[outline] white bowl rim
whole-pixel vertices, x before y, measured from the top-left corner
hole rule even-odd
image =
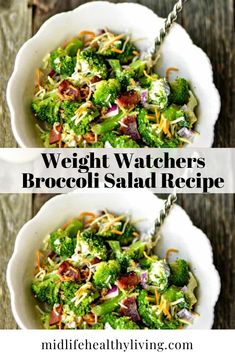
[[[12,277],[12,268],[17,257],[18,248],[23,236],[26,229],[39,220],[47,209],[53,204],[59,202],[59,200],[63,200],[63,198],[68,197],[72,194],[77,193],[77,191],[66,194],[57,195],[46,201],[35,216],[25,223],[19,231],[16,238],[14,249],[13,253],[8,263],[6,274],[7,284],[9,289],[10,295],[11,304],[12,312],[18,326],[22,329],[28,329],[24,324],[18,314],[15,302],[15,294]],[[199,237],[203,238],[203,241],[206,242],[210,255],[209,254],[210,260],[211,269],[213,272],[215,288],[218,290],[213,293],[212,304],[211,322],[208,326],[208,329],[212,328],[214,321],[214,315],[215,307],[219,297],[221,288],[221,281],[219,273],[214,264],[213,257],[213,250],[210,241],[204,232],[193,224],[190,218],[184,209],[180,206],[176,204],[174,207],[180,209],[182,214],[184,215],[185,220],[187,220],[194,230],[197,231]],[[159,200],[163,200],[158,197],[150,191],[145,189],[138,192],[152,194],[152,196]],[[102,192],[110,193],[102,189],[99,189],[95,192],[102,194]],[[120,190],[115,189],[111,192],[120,194]],[[137,191],[132,190],[128,192],[135,192]],[[87,193],[92,194],[92,191]]]
[[[8,82],[6,94],[8,106],[10,111],[11,123],[12,130],[17,143],[23,148],[28,147],[32,147],[25,143],[19,134],[18,134],[16,121],[17,119],[17,110],[12,102],[12,98],[11,97],[14,92],[14,83],[17,79],[18,74],[24,55],[25,49],[29,47],[31,43],[40,38],[41,33],[57,19],[64,16],[68,16],[72,13],[78,12],[83,8],[91,8],[95,5],[104,4],[108,6],[124,6],[128,7],[132,6],[141,8],[149,12],[149,14],[157,16],[160,20],[161,18],[148,7],[143,5],[130,2],[131,3],[112,3],[108,1],[90,1],[90,2],[80,5],[76,8],[70,11],[64,12],[59,13],[51,17],[44,22],[37,32],[22,45],[18,52],[16,56],[14,68]],[[211,62],[208,56],[201,48],[194,44],[188,33],[186,31],[181,25],[175,23],[174,26],[178,26],[184,30],[185,40],[187,37],[188,44],[191,44],[194,50],[200,51],[201,56],[203,56],[208,65],[208,70],[210,73],[211,80],[210,85],[211,92],[213,92],[214,100],[214,107],[215,111],[213,120],[211,119],[211,135],[202,147],[211,147],[214,141],[214,131],[216,122],[219,117],[219,115],[221,108],[221,100],[219,92],[215,85],[213,75],[213,71]]]

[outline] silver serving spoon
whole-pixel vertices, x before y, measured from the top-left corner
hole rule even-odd
[[[159,50],[161,45],[172,26],[172,24],[177,20],[178,14],[182,11],[184,4],[189,0],[179,0],[174,6],[172,10],[167,17],[164,22],[164,24],[155,40],[154,50],[151,55],[152,57],[152,62],[154,63],[157,61],[158,55]]]
[[[175,191],[173,193],[169,195],[167,199],[166,199],[162,208],[160,211],[159,216],[156,218],[153,230],[149,233],[144,236],[145,241],[150,244],[150,246],[148,250],[149,251],[154,248],[159,238],[161,228],[165,220],[169,214],[172,207],[175,203],[177,199],[177,197]]]

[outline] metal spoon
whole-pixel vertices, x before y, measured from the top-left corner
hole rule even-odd
[[[177,198],[175,191],[173,193],[169,195],[162,208],[160,211],[158,218],[155,221],[154,228],[147,236],[149,240],[151,240],[152,245],[154,248],[154,243],[157,242],[159,236],[160,230],[171,209],[175,202],[176,202]]]
[[[152,54],[152,59],[153,63],[155,63],[158,57],[158,52],[160,47],[162,43],[172,26],[172,25],[176,20],[178,16],[178,14],[182,11],[184,4],[189,0],[179,0],[174,6],[172,10],[167,17],[164,22],[164,26],[161,29],[159,33],[159,34],[155,40],[154,52]]]

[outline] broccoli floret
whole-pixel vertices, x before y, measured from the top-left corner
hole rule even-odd
[[[82,300],[82,301],[79,299],[72,302],[67,302],[67,304],[72,311],[78,316],[80,317],[84,316],[90,312],[91,312],[91,303],[92,303],[99,297],[99,293],[98,292],[88,291],[85,294],[83,299]]]
[[[62,282],[60,288],[61,293],[61,297],[64,303],[72,302],[70,301],[75,297],[75,293],[77,292],[81,285],[73,281],[64,281],[66,282]]]
[[[77,241],[76,237],[74,238],[69,237],[66,233],[66,232],[61,229],[58,229],[50,234],[50,245],[52,250],[58,255],[65,258],[70,258],[74,253]]]
[[[119,125],[119,121],[125,116],[124,112],[121,111],[116,115],[107,119],[100,123],[98,123],[92,126],[92,131],[98,135],[104,135],[104,134],[113,130]],[[104,138],[102,142],[106,142]]]
[[[77,55],[77,51],[80,49],[83,49],[83,45],[82,41],[77,38],[74,38],[74,39],[70,41],[67,45],[65,49],[65,51],[69,56],[74,57]]]
[[[61,48],[59,48],[51,52],[50,57],[50,64],[52,68],[58,74],[64,76],[69,77],[74,73],[76,62],[76,57],[72,57],[68,55],[67,54],[65,50]]]
[[[162,139],[161,139],[155,134],[150,122],[148,120],[146,114],[147,116],[147,113],[145,109],[141,109],[141,110],[137,117],[138,126],[138,130],[140,134],[143,141],[150,147],[162,147],[164,143]]]
[[[105,142],[109,142],[112,147],[117,148],[137,148],[140,146],[130,137],[126,135],[119,136],[111,132],[107,132],[102,138],[103,141]]]
[[[122,245],[128,245],[132,242],[135,237],[134,234],[138,234],[136,228],[130,223],[129,222],[125,224],[125,221],[120,221],[118,222],[117,222],[111,226],[106,231],[101,225],[97,233],[97,235],[104,237],[108,240],[115,240],[117,239],[120,243]],[[123,233],[121,234],[116,234],[115,231],[118,231]]]
[[[139,260],[139,262],[141,266],[142,269],[149,269],[151,267],[152,263],[158,261],[158,257],[155,255],[151,255],[153,256],[144,257]]]
[[[189,86],[188,81],[183,78],[177,78],[177,79],[170,83],[170,91],[171,89],[170,97],[170,101],[173,103],[181,106],[188,103],[189,97]]]
[[[90,327],[89,328],[93,330],[99,330],[104,329],[104,323],[100,323],[102,322],[98,323],[97,323],[93,325]]]
[[[101,55],[97,54],[93,50],[89,48],[81,51],[79,57],[79,63],[81,68],[81,72],[84,74],[92,77],[95,76],[101,77],[102,79],[106,79],[108,74],[107,66],[106,65],[104,60]]]
[[[160,329],[164,328],[164,323],[158,318],[154,309],[149,303],[148,298],[148,294],[145,290],[141,290],[137,298],[138,311],[144,324],[148,326],[149,328],[154,329]]]
[[[114,260],[110,260],[107,262],[101,262],[96,266],[96,270],[93,279],[95,286],[99,287],[100,288],[108,288],[115,282],[118,275],[120,271],[120,266],[118,262]]]
[[[159,260],[157,261],[152,263],[149,270],[149,279],[152,284],[155,285],[160,292],[164,292],[167,288],[168,286],[170,273],[170,269],[166,261],[164,260]]]
[[[170,91],[170,87],[166,80],[162,78],[154,80],[153,79],[149,90],[149,98],[152,103],[156,105],[159,110],[164,110],[168,106]]]
[[[170,283],[176,286],[181,287],[188,284],[189,278],[189,268],[188,264],[185,260],[181,259],[177,259],[176,261],[170,264],[170,272],[171,270],[170,279]]]
[[[81,104],[82,103],[75,102],[70,100],[66,100],[62,102],[61,107],[60,107],[63,112],[62,115],[64,120],[69,122],[71,118],[75,116],[75,113]]]
[[[162,114],[167,120],[172,121],[178,118],[183,117],[185,118],[185,112],[183,110],[179,109],[179,107],[173,104],[164,110]]]
[[[34,98],[31,104],[32,109],[34,113],[39,119],[48,123],[52,125],[56,122],[60,122],[60,115],[59,111],[60,109],[61,103],[56,94],[46,94],[43,98],[39,97]]]
[[[48,275],[42,280],[36,277],[32,282],[32,283],[31,287],[34,294],[37,299],[41,302],[46,303],[52,306],[57,303],[59,303],[59,296],[60,284],[59,277],[56,275]]]
[[[83,225],[82,222],[76,219],[72,221],[65,229],[65,234],[69,237],[76,237],[78,232],[79,231],[83,229]]]
[[[177,286],[170,286],[162,295],[162,297],[169,302],[174,302],[178,300],[181,300],[181,302],[177,305],[181,308],[187,308],[188,306],[187,302],[186,301],[185,296],[181,289],[176,287]]]
[[[76,120],[72,127],[74,131],[77,135],[83,135],[87,133],[90,129],[90,124],[99,114],[99,112],[97,110],[93,111],[94,110],[89,110],[82,118],[78,124],[76,124]]]
[[[108,313],[112,312],[117,308],[119,307],[119,304],[122,299],[124,299],[125,295],[124,293],[120,293],[119,295],[113,298],[107,300],[100,304],[93,307],[92,310],[93,313],[98,316],[103,316]]]
[[[129,41],[126,45],[123,53],[118,54],[118,56],[117,56],[121,64],[128,64],[132,62],[132,60],[137,56],[133,53],[136,52],[138,52],[138,50],[135,46],[134,44]]]
[[[103,320],[104,322],[109,324],[113,329],[125,330],[128,329],[130,330],[139,329],[139,326],[129,318],[127,317],[119,317],[113,314],[106,314]]]
[[[130,84],[130,80],[131,78],[135,79],[139,79],[142,75],[145,67],[145,62],[141,61],[143,60],[138,60],[130,64],[129,67],[123,70],[122,68],[119,60],[109,60],[110,65],[112,68],[115,75],[123,87],[125,87],[129,85]]]
[[[128,249],[122,251],[119,241],[109,241],[109,244],[115,256],[115,257],[120,264],[122,269],[125,270],[130,264],[131,260],[138,261],[143,255],[145,248],[146,244],[142,241],[138,241],[130,245]]]
[[[111,104],[113,104],[119,93],[121,88],[120,83],[115,79],[110,79],[108,80],[103,80],[99,82],[96,86],[96,90],[93,96],[94,102],[97,105],[102,107],[106,107],[110,105]]]
[[[103,260],[106,260],[107,256],[107,248],[101,238],[94,234],[94,232],[91,228],[87,230],[83,231],[80,235],[78,240],[81,252],[83,256],[91,259],[95,258],[99,258]]]

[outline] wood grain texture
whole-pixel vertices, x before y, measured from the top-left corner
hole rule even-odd
[[[8,79],[12,72],[16,54],[23,43],[30,37],[31,33],[32,11],[27,5],[28,4],[27,0],[7,0],[9,1],[0,0],[0,51],[1,55],[0,66],[0,139],[0,147],[16,147],[16,142],[12,134],[10,123],[10,118],[6,100],[6,88]]]
[[[0,303],[1,301],[0,309],[0,329],[12,329],[17,327],[17,326],[11,312],[9,295],[7,287],[5,273],[7,264],[11,255],[13,251],[16,235],[19,230],[23,225],[27,221],[32,217],[32,195],[14,194],[9,195],[1,195],[0,198],[0,267]]]

